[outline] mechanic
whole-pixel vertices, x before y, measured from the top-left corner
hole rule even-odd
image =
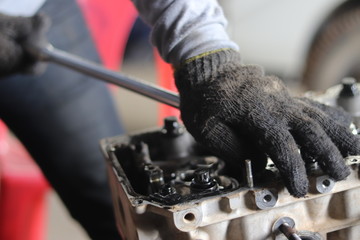
[[[40,75],[30,75],[18,74],[0,80],[0,117],[25,146],[65,205],[72,217],[78,221],[87,232],[91,239],[121,239],[116,227],[110,190],[108,182],[105,162],[99,147],[99,139],[124,133],[106,84],[83,75],[49,63],[45,72]],[[52,18],[52,24],[47,33],[47,37],[54,45],[95,62],[100,62],[79,8],[74,0],[49,0],[42,5],[40,10]],[[3,76],[15,71],[28,72],[38,72],[42,70],[41,64],[31,65],[32,61],[30,57],[24,53],[18,43],[30,35],[35,36],[42,33],[44,27],[43,17],[39,16],[31,18],[12,18],[0,14],[0,72]],[[23,7],[20,0],[15,1],[11,0],[7,2],[19,8]],[[37,0],[30,0],[36,11]]]
[[[152,28],[152,42],[158,49],[162,57],[175,67],[175,79],[181,100],[180,107],[182,119],[189,132],[201,143],[234,167],[242,167],[244,159],[251,158],[256,168],[263,168],[268,156],[274,161],[290,194],[296,197],[304,197],[309,189],[305,166],[305,162],[316,158],[326,173],[335,180],[344,180],[350,172],[342,157],[360,154],[360,142],[358,136],[353,135],[349,130],[350,118],[344,111],[323,105],[304,98],[292,97],[279,78],[272,76],[266,76],[260,66],[243,64],[236,44],[230,39],[225,31],[226,23],[223,13],[216,0],[177,1],[173,0],[133,0],[142,17]],[[15,59],[23,59],[15,66],[10,67],[7,72],[18,71],[26,59],[21,56],[27,54],[22,51]],[[2,27],[1,34],[8,37],[7,28]],[[25,19],[23,24],[29,24]]]

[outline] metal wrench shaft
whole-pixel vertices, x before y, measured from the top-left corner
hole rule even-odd
[[[301,240],[301,237],[297,234],[295,229],[291,227],[286,223],[284,223],[280,225],[279,230],[290,240]]]
[[[29,52],[39,60],[53,62],[90,76],[116,85],[140,94],[160,102],[179,109],[179,102],[180,102],[178,94],[155,85],[125,75],[117,72],[106,69],[104,67],[63,51],[55,48],[50,43],[45,47],[39,47],[28,45],[26,47]]]

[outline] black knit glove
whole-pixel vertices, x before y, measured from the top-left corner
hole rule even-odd
[[[238,162],[255,155],[254,150],[248,146],[258,147],[268,155],[277,166],[285,184],[291,194],[296,197],[303,197],[308,192],[308,183],[304,161],[302,156],[310,156],[316,159],[324,171],[335,180],[341,180],[349,176],[349,170],[343,160],[343,156],[360,154],[360,142],[358,137],[351,134],[347,127],[332,118],[329,114],[338,113],[340,122],[349,120],[343,113],[333,108],[326,107],[310,100],[291,97],[282,82],[275,77],[265,76],[261,68],[257,66],[246,66],[240,64],[240,57],[238,53],[232,50],[223,50],[188,61],[175,72],[176,84],[180,93],[180,103],[181,115],[186,127],[196,140],[209,148],[215,154],[228,161]],[[257,162],[257,158],[252,158],[253,162]]]
[[[45,32],[49,23],[48,18],[43,15],[36,15],[32,17],[15,17],[6,15],[0,13],[0,77],[15,73],[28,73],[32,74],[41,72],[44,67],[40,64],[29,54],[24,49],[24,44],[28,41],[45,42]]]

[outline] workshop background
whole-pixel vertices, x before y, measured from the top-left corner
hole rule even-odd
[[[267,1],[263,0],[228,0],[220,1],[229,20],[229,33],[235,41],[239,43],[244,62],[249,63],[257,63],[263,65],[268,73],[279,75],[290,86],[297,92],[305,88],[323,89],[340,81],[342,77],[350,75],[356,77],[360,77],[360,71],[358,67],[360,63],[360,31],[358,27],[360,22],[360,8],[355,1],[333,0],[319,0],[315,1],[307,0],[291,2],[284,0]],[[148,41],[149,29],[140,21],[136,21],[127,48],[122,68],[122,72],[141,79],[155,83],[157,78],[154,65],[152,49]],[[158,103],[123,89],[113,88],[113,94],[126,130],[130,132],[151,127],[158,125]],[[74,220],[73,221],[55,193],[51,192],[48,196],[49,209],[48,214],[47,239],[51,240],[70,239],[85,240],[89,238]],[[308,66],[308,62],[318,61],[317,68]],[[330,48],[335,50],[330,54],[325,54]],[[327,43],[324,48],[318,47],[325,42]],[[311,50],[317,54],[310,54]]]

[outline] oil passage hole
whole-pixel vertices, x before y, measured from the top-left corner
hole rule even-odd
[[[186,215],[185,213],[184,220],[185,222],[190,223],[194,221],[195,219],[195,215],[192,213],[187,213]]]
[[[322,182],[324,188],[329,187],[331,184],[330,180],[326,179]]]
[[[268,194],[264,196],[263,201],[266,203],[270,202],[272,200],[272,196],[269,194]]]

